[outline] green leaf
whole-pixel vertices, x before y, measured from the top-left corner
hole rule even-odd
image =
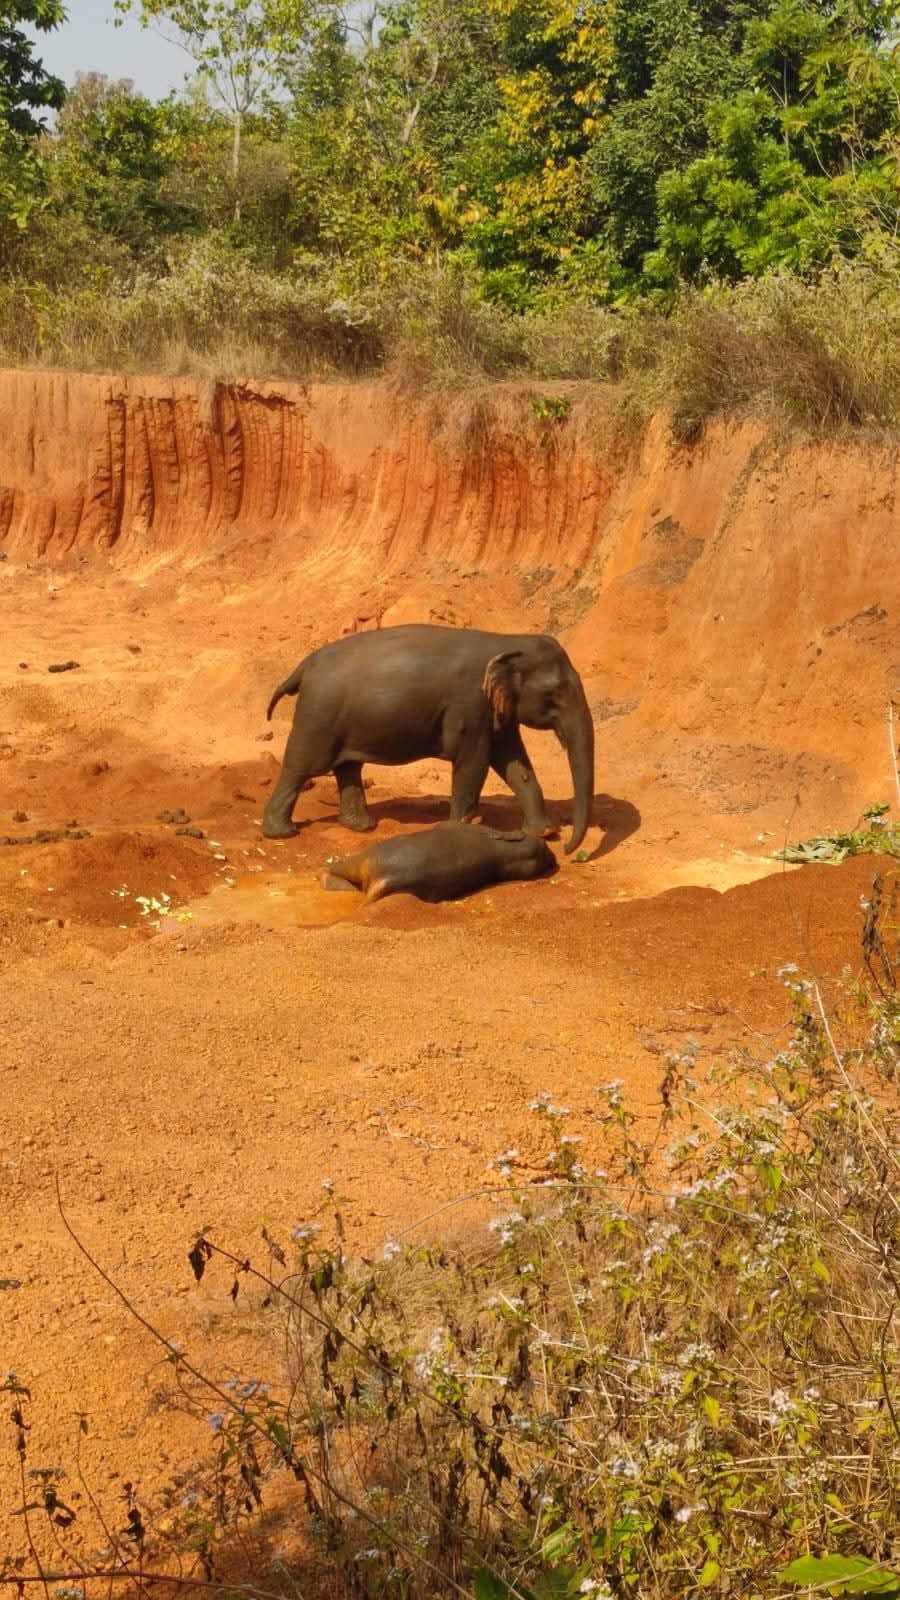
[[[703,1409],[713,1427],[717,1429],[720,1425],[721,1405],[717,1399],[707,1394],[703,1399]]]
[[[553,1571],[540,1574],[535,1581],[533,1591],[526,1591],[516,1585],[517,1593],[529,1594],[532,1600],[565,1600],[576,1592],[575,1573],[572,1568],[562,1567]]]
[[[720,1565],[717,1561],[710,1559],[705,1562],[699,1574],[699,1583],[701,1587],[706,1588],[711,1587],[716,1581],[720,1575],[721,1569]]]
[[[783,1181],[783,1173],[781,1168],[769,1162],[761,1161],[757,1165],[756,1170],[761,1181],[777,1197]]]
[[[473,1590],[474,1600],[509,1600],[510,1592],[506,1584],[498,1577],[485,1569],[480,1569],[473,1575]]]
[[[549,1563],[553,1563],[563,1560],[571,1553],[578,1541],[578,1536],[575,1529],[571,1523],[564,1523],[546,1537],[541,1546],[541,1558]]]
[[[817,1586],[831,1589],[840,1594],[892,1596],[900,1595],[900,1574],[877,1568],[865,1558],[828,1555],[820,1558],[806,1557],[799,1558],[777,1574],[779,1579],[806,1586]]]

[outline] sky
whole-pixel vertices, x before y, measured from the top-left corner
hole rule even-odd
[[[152,98],[157,98],[183,86],[186,73],[193,65],[181,49],[129,19],[119,29],[113,26],[113,0],[67,0],[68,21],[49,34],[39,34],[36,52],[47,68],[71,84],[78,72],[98,71],[114,79],[131,78],[136,89]]]

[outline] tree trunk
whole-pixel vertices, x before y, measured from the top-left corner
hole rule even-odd
[[[234,188],[234,220],[239,223],[241,216],[241,201],[239,187],[241,151],[242,125],[242,112],[236,108],[234,113],[233,124],[232,167],[232,176]]]

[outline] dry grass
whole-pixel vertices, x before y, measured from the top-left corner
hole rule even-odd
[[[522,317],[483,301],[464,279],[436,269],[397,266],[385,280],[345,288],[322,263],[294,276],[273,276],[204,243],[186,254],[165,278],[142,277],[126,287],[63,292],[21,283],[0,284],[0,360],[10,365],[196,374],[221,380],[385,377],[402,405],[442,391],[468,392],[470,444],[482,449],[488,422],[481,397],[486,385],[509,379],[611,386],[620,420],[668,410],[676,437],[689,442],[716,413],[753,414],[793,422],[805,430],[894,429],[900,422],[900,281],[896,272],[847,264],[812,285],[786,273],[738,286],[687,292],[667,311],[642,302],[619,310],[581,303]],[[453,424],[451,400],[436,409]]]

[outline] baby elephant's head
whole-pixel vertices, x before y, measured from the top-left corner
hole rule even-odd
[[[556,859],[545,839],[520,830],[508,831],[491,830],[491,836],[497,843],[510,865],[514,865],[522,876],[537,877],[556,868]]]

